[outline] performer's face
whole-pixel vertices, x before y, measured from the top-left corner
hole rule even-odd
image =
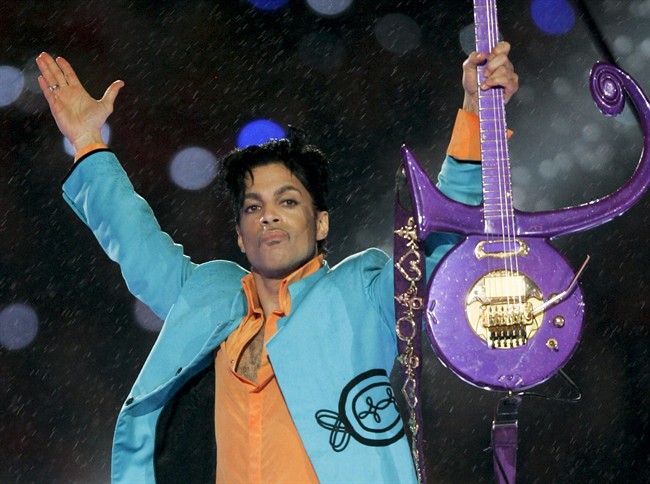
[[[252,266],[253,271],[269,279],[282,279],[297,269],[317,254],[317,242],[326,238],[329,227],[328,211],[316,211],[311,196],[300,180],[289,171],[283,164],[273,163],[254,168],[252,178],[248,174],[245,180],[245,191],[243,204],[240,210],[240,220],[236,229],[238,245]]]

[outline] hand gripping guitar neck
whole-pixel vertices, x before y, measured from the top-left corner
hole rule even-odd
[[[451,200],[437,189],[409,150],[403,146],[403,160],[416,214],[419,240],[423,240],[432,232],[456,232],[465,239],[444,257],[432,275],[427,290],[426,329],[439,358],[462,379],[476,386],[493,390],[516,391],[527,389],[548,379],[566,363],[573,353],[580,339],[584,309],[582,293],[577,280],[584,266],[575,274],[564,258],[547,241],[551,238],[588,229],[605,223],[620,215],[639,201],[650,185],[650,104],[636,82],[624,72],[613,65],[598,62],[592,70],[590,80],[592,95],[603,114],[617,116],[624,108],[624,91],[639,113],[644,137],[643,151],[635,172],[626,184],[610,195],[587,204],[551,211],[530,213],[513,209],[505,119],[501,89],[483,91],[479,98],[483,184],[483,204],[474,208]],[[475,16],[478,45],[479,41],[480,17]],[[486,45],[480,51],[490,51],[492,46]],[[488,35],[496,40],[496,31]]]

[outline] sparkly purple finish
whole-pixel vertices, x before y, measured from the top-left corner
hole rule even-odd
[[[531,387],[546,380],[567,362],[580,340],[584,307],[582,294],[579,287],[563,302],[547,310],[539,331],[522,347],[506,349],[492,349],[472,331],[465,314],[465,300],[471,288],[478,279],[495,269],[495,259],[487,258],[477,260],[474,254],[474,247],[485,237],[479,236],[470,236],[446,256],[440,263],[430,281],[428,289],[426,328],[434,349],[446,365],[465,381],[479,387],[495,390],[519,390]],[[518,257],[519,273],[529,276],[538,286],[545,297],[566,289],[573,277],[573,271],[565,259],[543,239],[526,238],[530,251],[527,257]],[[551,323],[556,316],[563,316],[566,322],[562,328],[557,328]],[[558,341],[558,350],[549,349],[546,344],[551,337]]]
[[[592,96],[603,113],[609,116],[619,115],[625,105],[624,91],[638,112],[644,135],[644,147],[635,172],[625,185],[610,195],[583,205],[545,212],[522,212],[513,207],[507,140],[507,132],[502,89],[479,90],[483,192],[483,204],[475,208],[450,200],[437,189],[409,150],[402,148],[405,169],[415,208],[419,236],[423,241],[430,232],[453,232],[465,236],[464,240],[443,259],[431,277],[426,308],[427,332],[440,359],[465,381],[477,386],[494,390],[519,390],[529,388],[546,380],[567,362],[579,343],[584,309],[582,293],[578,285],[565,300],[547,309],[539,330],[522,347],[494,350],[473,332],[465,313],[466,298],[473,285],[488,273],[511,268],[526,276],[538,286],[545,300],[566,290],[574,277],[572,269],[562,256],[548,244],[547,239],[595,227],[611,220],[637,203],[650,186],[650,104],[637,83],[623,71],[612,65],[597,62],[591,71],[590,82]],[[496,0],[474,0],[477,51],[489,52],[497,42]],[[503,259],[495,257],[477,258],[474,251],[479,242],[503,239],[504,250],[515,246],[517,241],[527,243],[529,253]],[[558,328],[552,323],[557,316],[563,316],[565,324]],[[548,347],[549,340],[557,340],[557,347]],[[479,66],[479,83],[484,74]]]
[[[623,106],[621,99],[623,90],[627,93],[639,116],[644,136],[643,149],[637,168],[627,183],[610,195],[582,205],[552,211],[536,212],[523,212],[513,208],[515,223],[515,233],[519,236],[530,236],[551,238],[592,228],[603,224],[620,215],[637,203],[650,186],[650,103],[637,83],[627,74],[613,65],[599,62],[594,65],[590,78],[592,96],[601,110],[607,115],[615,116],[620,113]],[[422,237],[434,231],[450,231],[466,235],[485,233],[484,220],[484,207],[471,207],[452,201],[439,192],[409,150],[403,146],[402,153],[418,216],[419,233]],[[502,231],[497,225],[491,233],[498,234]]]
[[[635,172],[625,185],[609,196],[578,206],[548,212],[522,212],[506,204],[503,210],[507,223],[503,224],[492,216],[499,202],[486,197],[482,206],[472,207],[450,200],[436,188],[408,148],[402,147],[404,163],[417,214],[419,235],[423,240],[430,232],[443,231],[462,234],[467,238],[445,258],[432,277],[428,298],[428,333],[439,356],[460,377],[477,386],[499,390],[534,386],[552,376],[571,356],[579,339],[583,310],[582,295],[578,287],[566,301],[548,310],[541,330],[525,347],[508,350],[492,350],[470,330],[464,312],[464,302],[467,292],[476,281],[495,266],[489,268],[472,254],[477,242],[487,238],[515,236],[532,247],[529,256],[518,258],[521,271],[539,285],[545,298],[566,289],[574,274],[565,261],[545,240],[558,236],[591,228],[607,222],[624,212],[640,200],[650,185],[650,104],[637,83],[623,71],[609,64],[597,63],[591,72],[591,90],[597,104],[606,115],[618,115],[623,108],[622,93],[624,89],[639,113],[644,135],[644,148]],[[492,168],[497,161],[488,158],[488,175],[497,171],[502,173],[502,180],[484,179],[484,191],[492,189],[492,182],[509,187],[509,164]],[[553,317],[561,313],[568,321],[561,331],[554,328],[551,322]],[[559,351],[551,352],[544,345],[551,336],[559,341]],[[504,152],[505,148],[500,145],[491,152]]]

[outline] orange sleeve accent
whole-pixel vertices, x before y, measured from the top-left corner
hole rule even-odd
[[[479,121],[478,116],[465,110],[459,109],[457,115],[453,130],[451,139],[447,150],[447,154],[458,160],[475,161],[481,160]],[[513,132],[508,129],[508,140],[512,136]]]
[[[477,161],[481,159],[479,132],[479,120],[478,116],[465,110],[459,109],[457,115],[452,134],[451,140],[447,150],[447,154],[458,160],[473,160]]]
[[[94,150],[108,148],[108,146],[104,143],[93,143],[83,148],[76,152],[74,159],[75,162],[79,160],[80,158]]]

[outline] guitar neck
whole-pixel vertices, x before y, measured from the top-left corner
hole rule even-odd
[[[512,202],[512,191],[507,139],[507,130],[503,89],[493,88],[485,91],[478,90],[482,170],[484,209],[484,228],[486,234],[504,233],[503,227],[514,227],[514,212]],[[488,53],[498,44],[498,29],[496,0],[474,0],[474,14],[476,51]],[[478,83],[482,83],[484,79],[484,66],[478,66]]]

